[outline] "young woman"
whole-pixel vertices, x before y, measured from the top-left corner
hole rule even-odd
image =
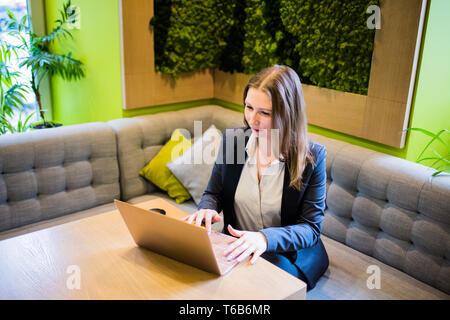
[[[324,216],[326,192],[326,182],[325,147],[308,139],[306,114],[301,82],[296,72],[288,66],[276,65],[264,69],[251,79],[244,90],[244,128],[227,129],[223,136],[221,148],[208,185],[198,206],[198,211],[186,218],[189,223],[204,224],[209,233],[211,224],[223,220],[219,214],[223,209],[224,223],[224,232],[239,238],[231,244],[225,252],[226,258],[241,261],[249,257],[252,264],[261,256],[307,283],[309,289],[313,288],[318,280],[328,267],[328,256],[320,239],[321,225]]]

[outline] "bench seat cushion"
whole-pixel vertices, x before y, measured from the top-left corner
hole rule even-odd
[[[394,268],[328,237],[322,235],[322,240],[329,256],[330,264],[329,268],[319,281],[314,289],[308,292],[306,298],[309,300],[367,300],[371,299],[382,300],[412,300],[419,299],[423,300],[432,299],[450,299],[450,296],[414,278],[399,270]],[[369,289],[367,285],[368,278],[375,274],[372,272],[367,272],[369,266],[375,266],[379,267],[380,273],[380,289]]]

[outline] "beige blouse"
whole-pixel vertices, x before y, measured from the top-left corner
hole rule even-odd
[[[236,213],[238,224],[237,228],[241,230],[256,231],[269,227],[277,227],[281,226],[281,204],[284,179],[284,171],[285,163],[279,161],[279,159],[274,160],[269,166],[263,169],[260,181],[258,181],[258,177],[256,157],[257,140],[256,136],[252,133],[247,144],[246,149],[248,156],[243,168],[236,190],[234,208]]]

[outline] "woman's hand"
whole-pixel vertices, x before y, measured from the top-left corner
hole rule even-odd
[[[251,264],[254,264],[260,256],[262,254],[266,251],[267,247],[267,241],[264,235],[260,232],[242,231],[236,230],[230,225],[228,225],[228,230],[230,234],[234,236],[239,237],[239,239],[230,244],[224,252],[224,255],[229,257],[227,259],[230,261],[237,258],[237,261],[241,262],[242,261],[251,255],[254,255],[250,261]]]
[[[186,221],[190,224],[192,224],[195,219],[195,224],[199,226],[201,226],[203,222],[205,223],[205,227],[208,233],[208,235],[211,231],[211,224],[214,223],[219,222],[223,219],[222,218],[215,210],[207,209],[202,209],[198,211],[197,211],[193,214],[186,216],[181,220]]]

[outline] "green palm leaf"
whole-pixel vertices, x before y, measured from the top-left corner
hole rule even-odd
[[[450,167],[443,168],[449,165],[450,161],[446,159],[450,157],[450,152],[443,156],[437,152],[437,151],[430,147],[434,141],[438,141],[450,151],[450,145],[444,141],[440,136],[445,133],[450,133],[449,129],[443,129],[436,133],[431,132],[425,129],[419,128],[410,128],[403,130],[403,132],[408,131],[415,131],[420,132],[432,138],[431,139],[422,150],[417,159],[416,162],[419,163],[430,160],[434,160],[430,167],[434,167],[440,163],[443,162],[440,166],[436,168],[437,171],[430,176],[430,180],[431,179],[440,174],[450,169]],[[422,158],[423,155],[428,149],[436,156],[432,157],[428,157]]]
[[[428,144],[427,144],[418,157],[416,161],[418,161],[426,151],[431,144],[436,140],[440,142],[445,146],[450,149],[450,146],[445,141],[440,138],[440,135],[444,133],[444,132],[449,133],[450,133],[450,131],[446,129],[441,130],[436,134],[425,129],[419,128],[408,128],[404,130],[403,131],[403,132],[408,131],[417,131],[429,136],[432,138]]]

